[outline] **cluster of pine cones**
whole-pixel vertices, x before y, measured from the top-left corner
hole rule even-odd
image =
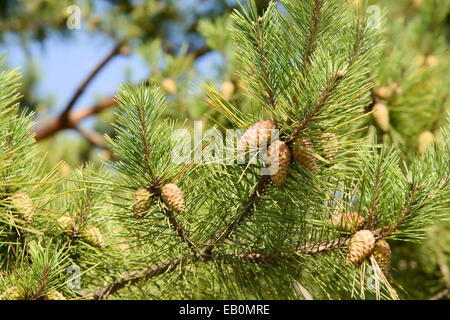
[[[162,186],[161,191],[161,198],[163,202],[169,210],[173,211],[179,214],[183,214],[186,209],[183,194],[180,188],[176,185],[172,183],[169,183]],[[134,217],[137,219],[143,218],[150,208],[152,203],[153,193],[146,188],[139,188],[133,196],[133,205],[132,209]]]
[[[95,247],[102,248],[102,249],[106,247],[104,239],[102,234],[98,228],[92,225],[85,225],[81,230],[80,234],[84,241],[89,244]],[[69,233],[74,232],[76,224],[75,223],[75,217],[68,215],[64,215],[57,219],[58,225],[63,232],[67,232]]]
[[[302,138],[300,137],[293,140],[290,150],[285,141],[277,140],[270,144],[267,151],[268,161],[271,165],[278,164],[278,170],[271,175],[272,181],[277,188],[281,188],[284,184],[287,174],[289,165],[291,161],[291,156],[314,174],[317,169],[316,159],[313,154],[315,151],[314,145],[309,138]],[[240,139],[238,143],[238,153],[244,152],[248,149],[255,148],[263,141],[267,142],[271,141],[272,130],[276,130],[276,122],[268,120],[263,120],[252,125],[244,134]],[[338,141],[335,135],[331,133],[325,133],[320,136],[324,141],[324,145],[325,159],[330,163],[334,161],[336,156],[338,145]]]

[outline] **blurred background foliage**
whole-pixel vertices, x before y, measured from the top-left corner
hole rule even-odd
[[[232,38],[228,31],[231,21],[228,14],[239,5],[233,0],[171,0],[165,1],[95,0],[0,0],[0,50],[6,49],[5,57],[13,67],[17,60],[9,53],[11,45],[15,46],[14,52],[22,52],[21,71],[24,75],[21,104],[25,112],[35,112],[35,128],[40,150],[47,154],[47,167],[49,171],[61,160],[65,161],[60,174],[66,175],[80,165],[89,162],[95,167],[103,159],[112,157],[103,137],[105,133],[113,137],[114,103],[112,98],[118,86],[111,84],[108,91],[102,91],[109,83],[98,84],[95,77],[109,68],[110,63],[121,56],[141,61],[127,66],[115,74],[112,83],[133,80],[159,84],[166,93],[169,106],[166,117],[186,121],[185,125],[192,126],[193,120],[201,120],[205,128],[216,122],[224,129],[230,125],[225,118],[201,99],[207,93],[200,83],[205,80],[216,86],[228,100],[245,112],[252,109],[252,102],[234,74],[239,67],[236,61]],[[386,129],[369,116],[361,133],[371,142],[375,135],[380,142],[401,147],[404,162],[409,162],[413,154],[423,152],[429,142],[440,138],[435,134],[448,120],[448,96],[450,65],[449,53],[450,31],[450,0],[380,0],[368,2],[376,6],[385,17],[385,47],[372,93],[373,103],[367,111],[377,104],[385,105],[389,113],[389,125]],[[415,244],[393,243],[393,278],[410,299],[445,299],[450,297],[450,223],[446,222],[428,229],[428,239]],[[45,67],[63,71],[72,61],[65,61],[63,56],[54,63],[40,64],[31,48],[37,45],[45,59],[52,49],[47,43],[52,40],[63,47],[76,40],[81,33],[88,39],[96,39],[100,36],[107,50],[98,54],[94,61],[83,61],[83,65],[71,67],[82,68],[87,64],[93,66],[78,86],[67,88],[65,79],[53,79],[55,91],[42,93],[39,89],[50,73]],[[81,30],[68,29],[67,22],[72,13],[68,8],[75,3],[81,11]],[[68,101],[57,101],[62,87],[67,93]],[[258,10],[262,12],[269,2],[264,0],[257,0]],[[82,44],[88,47],[76,50],[90,50],[88,41]],[[81,107],[80,100],[89,103]],[[361,1],[348,0],[356,4]]]

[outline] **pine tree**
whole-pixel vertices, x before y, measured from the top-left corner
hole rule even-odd
[[[216,158],[230,150],[216,139],[205,140],[191,150],[187,162],[175,161],[173,150],[191,142],[189,134],[172,139],[174,131],[182,124],[164,117],[167,107],[163,91],[155,83],[123,84],[115,98],[117,105],[114,136],[107,137],[115,157],[99,168],[89,164],[64,175],[61,163],[49,173],[42,170],[45,157],[38,153],[31,133],[32,115],[19,113],[20,76],[16,70],[0,71],[0,290],[2,299],[116,299],[120,298],[191,299],[292,299],[393,298],[401,297],[389,272],[385,243],[393,241],[414,241],[422,238],[426,227],[437,223],[448,211],[449,187],[449,123],[440,120],[432,132],[441,139],[403,160],[403,145],[390,132],[399,126],[401,116],[389,112],[389,126],[380,126],[381,121],[372,119],[375,100],[391,95],[382,92],[374,93],[374,86],[383,76],[378,63],[383,57],[382,28],[373,28],[364,6],[356,8],[337,0],[282,1],[283,11],[273,2],[260,16],[253,1],[233,13],[230,30],[235,42],[236,77],[248,96],[251,113],[229,94],[205,83],[203,101],[222,114],[233,127],[250,133],[250,140],[259,135],[254,125],[265,121],[279,131],[267,141],[271,145],[283,145],[283,155],[300,152],[303,156],[297,161],[282,159],[282,179],[261,173],[268,167],[263,158],[274,158],[263,148],[256,150],[256,161],[199,163],[200,159],[214,149]],[[76,277],[72,279],[66,270],[82,270]],[[68,281],[80,282],[80,287],[67,285]],[[375,280],[376,286],[369,285],[368,277]],[[33,219],[27,219],[32,209]]]

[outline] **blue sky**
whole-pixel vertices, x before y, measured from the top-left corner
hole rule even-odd
[[[35,89],[35,94],[41,98],[52,94],[55,98],[55,111],[66,104],[79,85],[87,76],[98,62],[111,51],[115,44],[111,39],[104,36],[87,33],[81,29],[70,31],[75,33],[73,37],[65,38],[57,36],[52,36],[45,40],[42,44],[34,42],[29,45],[29,50],[34,62],[39,68],[39,80]],[[117,56],[96,76],[76,103],[75,107],[91,105],[95,100],[96,94],[111,95],[126,77],[126,69],[130,70],[130,77],[137,80],[147,77],[150,69],[138,55]],[[10,67],[21,66],[25,65],[25,54],[23,49],[14,37],[7,35],[5,43],[0,45],[0,51],[6,50],[6,61]]]
[[[33,94],[40,98],[51,96],[54,100],[52,112],[57,113],[66,105],[77,88],[84,80],[99,61],[103,59],[115,45],[115,41],[105,35],[89,33],[81,23],[81,29],[73,29],[70,37],[64,37],[54,34],[45,39],[43,43],[35,42],[27,43],[27,49],[32,57],[33,64],[38,67],[39,78]],[[127,56],[117,56],[106,65],[90,83],[82,95],[75,104],[74,109],[91,105],[100,97],[113,95],[122,82],[128,80],[139,81],[149,76],[149,67],[139,55],[133,54]],[[0,43],[0,54],[6,51],[5,59],[9,67],[25,66],[26,59],[24,47],[14,35],[6,34],[3,43]],[[209,78],[213,77],[217,65],[221,63],[221,56],[217,53],[209,53],[196,62],[196,69],[200,76]],[[180,1],[180,7],[187,10],[189,6],[194,6],[197,0]],[[207,6],[208,2],[203,2],[203,6],[197,7],[196,10],[212,10]]]

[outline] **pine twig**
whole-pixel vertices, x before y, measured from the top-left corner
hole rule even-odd
[[[259,27],[254,26],[255,32],[257,36],[257,49],[259,56],[260,63],[263,69],[262,71],[264,79],[266,86],[266,91],[268,95],[269,103],[272,108],[275,109],[275,100],[274,93],[271,87],[271,80],[270,73],[267,66],[267,54],[261,33],[263,32],[262,27],[262,17],[261,20],[258,20]]]
[[[168,218],[170,223],[173,230],[177,232],[177,234],[182,241],[192,250],[194,249],[194,246],[187,236],[185,229],[179,224],[171,210],[167,209],[166,211],[165,209],[165,213]]]
[[[313,13],[312,18],[312,22],[310,26],[307,40],[305,57],[304,58],[302,69],[303,73],[304,73],[308,70],[307,67],[309,64],[316,47],[316,42],[318,29],[321,15],[321,11],[323,4],[321,0],[315,0],[314,3]]]
[[[79,111],[71,111],[68,116],[67,123],[63,126],[61,121],[59,117],[54,118],[49,122],[43,126],[35,130],[35,139],[38,141],[52,136],[59,132],[59,131],[71,128],[76,128],[80,122],[86,118],[99,113],[115,105],[113,97],[110,97],[90,107],[88,107]]]
[[[300,125],[295,128],[292,132],[290,136],[294,138],[300,134],[311,122],[314,118],[321,110],[337,86],[340,80],[344,75],[341,71],[337,71],[330,76],[326,87],[322,93],[319,99],[316,103],[313,109],[310,110],[306,115]]]
[[[206,246],[201,250],[201,256],[209,255],[215,247],[218,242],[222,240],[227,239],[237,226],[248,217],[251,213],[256,203],[260,196],[264,192],[267,183],[269,179],[269,176],[263,176],[260,180],[256,187],[254,191],[250,196],[243,204],[240,210],[244,210],[243,211],[236,220],[227,227],[224,231],[220,231],[206,242]]]

